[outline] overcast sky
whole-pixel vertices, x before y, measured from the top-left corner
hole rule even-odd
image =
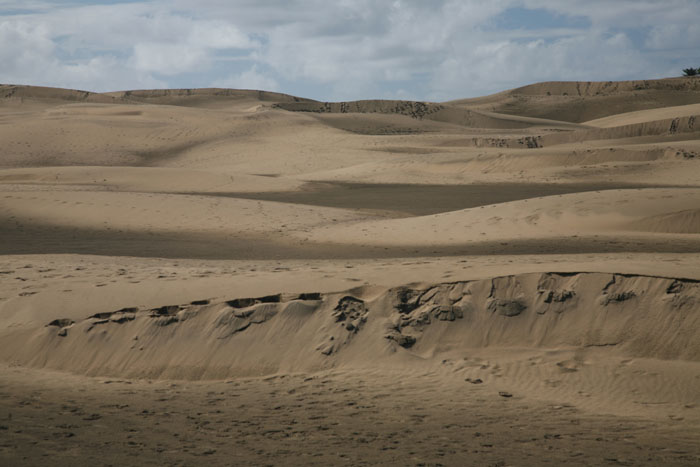
[[[70,0],[0,0],[0,83],[43,85],[98,91],[152,88],[224,87],[271,90],[323,100],[379,98],[442,100],[483,95],[538,81],[555,80],[613,80],[655,78],[681,75],[681,68],[700,67],[700,0],[307,0],[174,0],[170,1]]]

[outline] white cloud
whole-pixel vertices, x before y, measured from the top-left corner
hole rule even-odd
[[[238,74],[229,76],[225,78],[216,80],[211,83],[211,87],[239,89],[266,90],[267,91],[278,91],[280,87],[277,81],[269,75],[259,72],[257,66],[254,66],[250,69],[242,72]]]
[[[174,75],[194,70],[200,67],[205,67],[209,66],[209,57],[206,50],[200,47],[194,47],[182,44],[152,43],[142,43],[134,45],[133,55],[128,63],[136,70],[154,72],[165,75]]]
[[[24,21],[0,21],[0,44],[13,44],[14,46],[0,47],[0,83],[29,84],[105,91],[129,87],[157,87],[165,84],[148,75],[131,70],[125,69],[123,62],[110,55],[100,55],[82,60],[72,60],[62,61],[55,55],[59,48],[51,36],[49,28],[44,24],[30,24]]]
[[[238,29],[232,25],[219,21],[199,21],[193,23],[188,37],[187,43],[193,44],[214,49],[227,49],[231,48],[242,49],[254,48],[258,46],[257,42],[253,41]]]
[[[51,39],[46,28],[40,25],[32,25],[22,21],[15,22],[0,22],[0,44],[4,44],[0,49],[0,62],[2,66],[0,70],[0,79],[18,82],[42,74],[45,64],[53,61],[52,55],[55,49],[55,44]]]
[[[18,45],[0,48],[0,81],[50,84],[99,90],[151,86],[194,87],[211,85],[271,89],[327,100],[398,96],[417,98],[449,99],[484,94],[540,80],[601,80],[660,77],[700,60],[700,3],[696,0],[463,0],[398,0],[378,2],[371,0],[266,0],[199,0],[195,6],[187,0],[159,0],[99,5],[66,6],[50,2],[0,0],[0,43]],[[552,24],[552,20],[521,28],[504,29],[494,18],[511,7],[549,10],[552,18],[584,17],[583,26],[571,27],[568,23]]]
[[[105,91],[136,89],[147,89],[168,87],[166,83],[153,77],[148,73],[140,72],[124,67],[122,61],[114,57],[108,56],[99,56],[88,60],[66,64],[56,63],[51,69],[50,80],[41,84],[49,85],[67,88],[74,88],[88,90]],[[99,88],[94,84],[99,82]]]
[[[653,27],[646,42],[646,46],[652,49],[662,50],[684,48],[697,48],[700,43],[700,23],[684,24],[679,24],[674,24],[658,25]]]
[[[476,90],[478,95],[513,86],[513,76],[523,84],[541,81],[568,80],[595,80],[603,76],[607,79],[623,79],[630,75],[649,77],[648,68],[651,64],[633,47],[629,39],[624,34],[620,33],[609,37],[593,34],[564,38],[553,41],[537,40],[521,43],[506,40],[499,42],[479,45],[470,51],[465,51],[468,60],[460,60],[450,57],[440,64],[434,76],[432,86],[437,97],[447,97],[454,94],[454,90],[464,89],[464,94]]]

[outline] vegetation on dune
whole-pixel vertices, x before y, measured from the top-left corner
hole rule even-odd
[[[684,76],[693,76],[700,75],[700,68],[687,68],[682,70],[684,74]]]

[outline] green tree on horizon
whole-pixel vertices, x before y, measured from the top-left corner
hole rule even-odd
[[[682,70],[684,74],[684,76],[695,76],[700,74],[700,68],[696,69],[697,68],[687,68]]]

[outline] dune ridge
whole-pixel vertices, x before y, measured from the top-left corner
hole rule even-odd
[[[610,95],[636,91],[660,90],[683,91],[700,91],[700,81],[691,77],[672,78],[645,80],[586,82],[574,81],[558,81],[535,83],[511,90],[505,93],[540,95],[548,93],[553,94],[569,94],[584,97],[590,97],[600,95]]]
[[[539,135],[510,138],[476,137],[466,140],[449,142],[451,146],[460,145],[482,147],[521,148],[539,148],[572,143],[601,140],[614,140],[628,138],[657,137],[662,136],[669,138],[676,138],[691,139],[694,135],[686,135],[700,132],[700,127],[696,124],[700,115],[691,115],[687,116],[656,120],[611,127],[578,130],[565,133]]]
[[[689,77],[648,80],[585,82],[574,81],[566,82],[549,82],[537,83],[483,97],[450,101],[451,104],[479,110],[489,110],[502,113],[536,117],[580,123],[621,113],[700,103],[700,85],[697,79]]]
[[[111,96],[104,94],[86,91],[47,87],[5,84],[0,84],[0,101],[4,104],[23,104],[27,100],[48,103],[56,103],[61,101],[72,102],[111,103],[118,103],[122,101],[115,96]]]
[[[129,307],[112,312],[102,312],[78,321],[57,316],[42,327],[11,332],[0,358],[28,365],[101,376],[200,379],[220,379],[234,376],[317,371],[330,368],[410,364],[411,359],[438,359],[443,354],[492,347],[555,348],[577,348],[608,347],[620,356],[700,361],[700,346],[695,338],[700,329],[700,286],[696,280],[599,273],[546,273],[514,275],[476,281],[413,285],[387,289],[364,287],[337,293],[278,294],[254,298],[236,298],[217,303],[205,298],[185,305],[166,305],[146,310]]]

